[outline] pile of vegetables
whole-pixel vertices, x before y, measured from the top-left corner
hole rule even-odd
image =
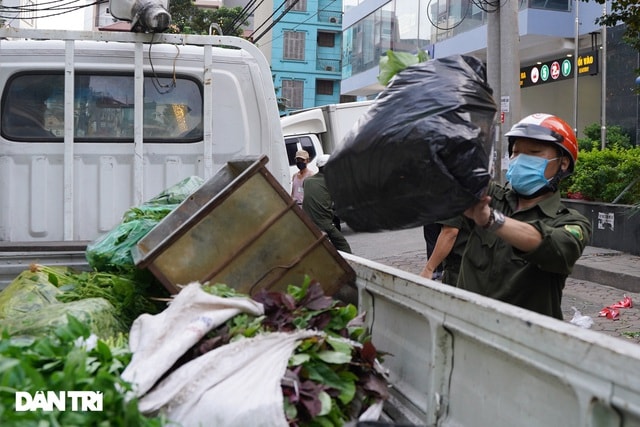
[[[21,317],[1,304],[6,290],[0,293],[0,316],[9,314],[9,318],[0,319],[0,329],[4,330],[0,344],[0,417],[3,425],[39,425],[42,420],[48,425],[73,426],[95,425],[150,426],[163,425],[169,422],[161,417],[148,418],[138,412],[136,400],[126,401],[124,395],[132,386],[119,377],[132,358],[127,345],[128,331],[134,318],[143,313],[158,313],[161,306],[148,299],[146,286],[129,278],[96,272],[75,272],[67,268],[33,265],[22,275],[34,285],[28,290],[47,301],[41,308],[36,301],[26,301],[24,305],[11,308],[44,317],[53,307],[89,301],[100,300],[111,306],[121,328],[112,328],[99,339],[95,335],[104,324],[76,318],[68,313],[64,322],[52,322],[42,329],[27,328],[28,334],[23,331],[9,333],[13,319]],[[290,285],[286,292],[261,292],[252,298],[264,305],[264,315],[259,317],[242,314],[236,315],[219,327],[211,331],[176,363],[175,368],[207,352],[236,340],[276,331],[287,332],[302,329],[319,330],[325,334],[302,341],[290,359],[288,368],[281,383],[286,417],[291,426],[339,426],[356,419],[368,407],[387,398],[387,383],[379,362],[382,356],[371,343],[355,306],[343,303],[325,295],[320,284],[307,278],[301,286]],[[42,391],[82,390],[103,392],[104,397],[103,412],[41,412],[15,412],[15,393],[20,390],[33,394]],[[248,297],[223,284],[206,284],[202,289],[215,295],[225,297]]]
[[[151,427],[165,425],[166,419],[145,417],[139,412],[136,400],[125,401],[125,393],[132,387],[120,378],[121,373],[129,362],[131,357],[124,335],[120,334],[106,340],[96,339],[86,324],[70,316],[67,322],[50,333],[37,337],[11,336],[5,331],[0,342],[0,418],[2,427],[56,426],[102,426],[107,427],[118,426],[127,427],[146,426]],[[40,410],[15,412],[15,392],[28,392],[33,396],[39,391],[97,391],[103,394],[103,408],[102,412],[58,411],[44,412]]]
[[[56,267],[32,264],[29,269],[24,271],[0,293],[0,330],[6,330],[13,335],[22,334],[37,336],[51,331],[60,325],[66,323],[66,314],[70,314],[87,324],[94,333],[105,338],[118,332],[128,332],[134,319],[144,313],[156,313],[162,310],[164,304],[157,300],[168,297],[166,289],[152,279],[145,281],[130,275],[101,272],[79,272],[66,267]]]
[[[356,307],[339,301],[325,295],[320,284],[307,278],[301,287],[290,285],[286,292],[270,292],[263,290],[252,298],[263,304],[265,315],[258,317],[242,314],[236,315],[219,327],[211,331],[176,363],[177,367],[205,353],[235,340],[270,332],[290,332],[300,329],[322,330],[326,335],[306,339],[298,347],[289,361],[289,365],[281,384],[284,398],[286,416],[291,426],[340,426],[351,420],[355,420],[369,406],[388,397],[387,382],[379,363],[383,355],[376,350],[365,330],[362,316],[358,316]],[[243,296],[227,286],[219,284],[211,285],[205,284],[202,289],[217,296]]]
[[[165,306],[169,296],[165,288],[147,271],[138,270],[133,263],[130,250],[147,232],[201,184],[201,179],[191,178],[180,183],[141,206],[128,210],[120,225],[88,246],[87,259],[94,271],[76,271],[69,268],[33,264],[0,293],[0,418],[2,426],[145,426],[180,425],[161,417],[146,417],[138,410],[137,399],[130,399],[133,386],[120,376],[133,358],[128,346],[128,334],[135,319],[142,314],[158,314]],[[290,426],[339,426],[356,419],[368,408],[387,399],[387,382],[380,364],[382,354],[373,346],[355,306],[341,302],[325,295],[319,282],[307,279],[299,286],[290,285],[286,292],[270,292],[263,290],[252,298],[264,306],[264,315],[256,317],[240,313],[210,332],[179,359],[169,372],[207,352],[236,340],[273,332],[290,332],[305,329],[323,332],[301,342],[290,359],[281,386],[286,417]],[[38,392],[87,391],[103,393],[103,411],[16,411],[16,392],[26,392],[34,395]],[[220,297],[248,297],[223,284],[205,284],[202,289]]]

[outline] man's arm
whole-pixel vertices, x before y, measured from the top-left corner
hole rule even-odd
[[[505,222],[501,227],[494,231],[495,234],[510,245],[524,252],[529,252],[537,248],[542,242],[542,236],[536,228],[529,224],[509,217],[505,217]],[[490,217],[490,209],[489,204],[491,200],[491,196],[485,196],[483,199],[464,212],[465,216],[471,218],[478,226],[482,227],[489,223]]]
[[[432,254],[427,261],[420,275],[430,279],[433,277],[433,273],[435,269],[450,253],[454,245],[460,229],[447,225],[443,225],[438,237]]]

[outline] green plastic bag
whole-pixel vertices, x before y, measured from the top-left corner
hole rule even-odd
[[[12,336],[19,335],[42,336],[53,332],[57,327],[68,323],[68,314],[72,315],[81,322],[89,326],[91,331],[101,338],[106,338],[117,335],[118,332],[127,332],[126,327],[114,316],[115,310],[113,305],[103,298],[88,298],[68,303],[52,303],[31,312],[0,320],[0,330],[7,330]]]
[[[85,254],[87,261],[92,268],[97,271],[110,272],[129,271],[136,267],[130,250],[160,221],[149,219],[142,219],[136,219],[121,223],[115,228],[88,245]]]
[[[132,248],[157,224],[202,185],[203,179],[196,176],[192,176],[181,181],[139,206],[130,208],[126,211],[120,224],[88,245],[85,255],[90,266],[96,271],[111,272],[129,272],[136,269],[131,252]]]
[[[57,302],[56,296],[62,292],[55,286],[49,282],[47,273],[40,271],[25,270],[16,277],[0,294],[0,319],[15,317],[41,309],[43,307]]]

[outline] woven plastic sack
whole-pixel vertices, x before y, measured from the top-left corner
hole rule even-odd
[[[185,427],[210,426],[241,427],[285,427],[289,425],[285,416],[282,391],[280,385],[290,358],[299,341],[322,333],[317,331],[301,330],[291,333],[279,332],[259,335],[253,338],[243,339],[225,345],[204,354],[180,367],[157,385],[154,389],[139,400],[139,409],[144,413],[160,413],[170,420]]]
[[[263,305],[246,297],[222,298],[203,291],[200,283],[194,282],[184,287],[173,299],[168,307],[157,315],[143,314],[134,321],[129,334],[129,347],[133,354],[131,361],[120,377],[134,385],[134,396],[142,396],[160,379],[187,350],[195,344],[208,332],[237,314],[246,313],[255,316],[263,314]]]
[[[487,82],[485,68],[481,61],[471,56],[455,55],[412,65],[397,74],[346,136],[340,148],[333,153],[325,168],[325,178],[340,217],[355,231],[372,231],[415,227],[456,216],[475,203],[486,189],[490,178],[490,161],[494,122],[497,109]]]

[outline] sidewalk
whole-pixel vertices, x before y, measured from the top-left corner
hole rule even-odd
[[[583,315],[590,317],[595,321],[591,329],[640,344],[640,257],[613,250],[594,247],[587,247],[567,282],[564,290],[562,307],[565,320],[570,321],[574,315],[573,306]],[[418,275],[426,262],[426,254],[422,250],[403,253],[374,260]],[[620,309],[618,321],[599,316],[600,310],[623,299],[625,295],[630,296],[634,304],[634,308]]]
[[[585,250],[575,266],[571,277],[578,279],[586,280],[636,293],[640,292],[640,256],[635,256],[630,254],[608,249],[594,247],[588,246]]]

